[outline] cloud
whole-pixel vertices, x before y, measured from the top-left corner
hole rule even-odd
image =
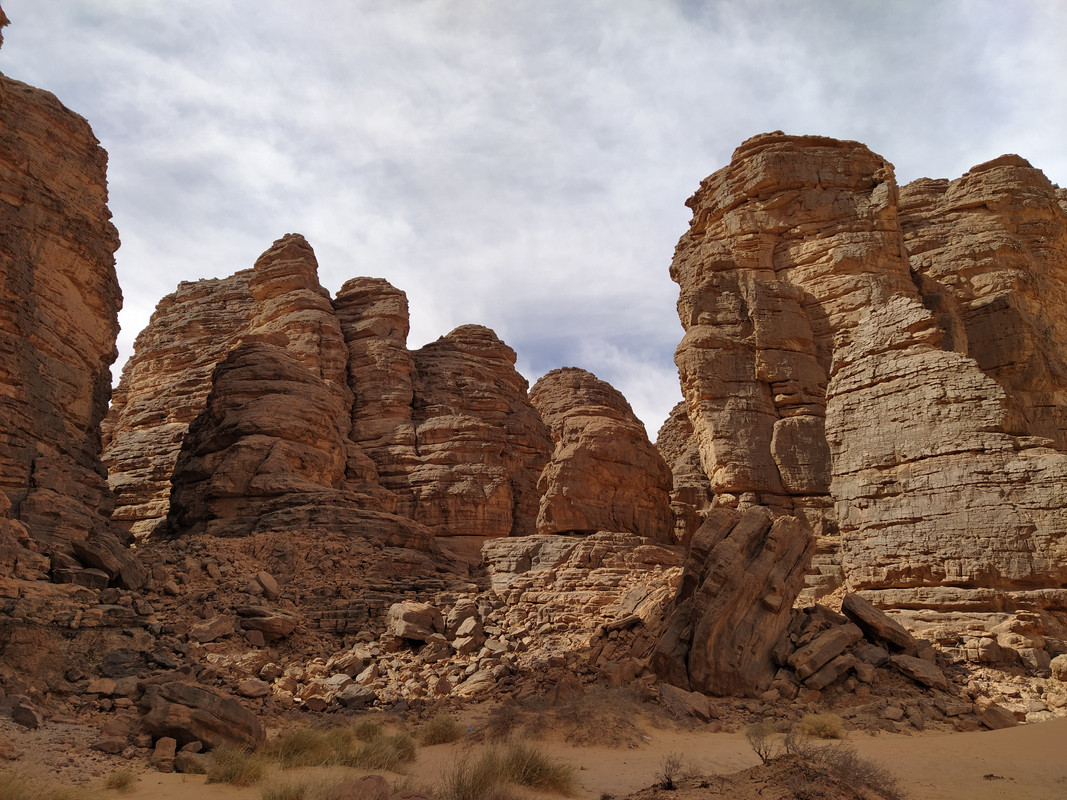
[[[624,392],[653,435],[680,393],[671,354],[682,333],[674,309],[676,290],[667,272],[674,245],[689,223],[684,200],[747,136],[773,129],[860,139],[894,163],[902,182],[924,175],[951,177],[1004,151],[1020,152],[1060,183],[1067,179],[1067,157],[1061,147],[1067,112],[1063,75],[1067,6],[1049,2],[868,2],[837,0],[816,3],[521,0],[507,3],[445,0],[321,0],[310,6],[272,0],[107,2],[5,0],[11,25],[0,58],[4,73],[50,90],[88,119],[110,154],[110,204],[124,244],[116,256],[124,295],[122,358],[158,300],[179,282],[246,269],[280,234],[304,233],[319,254],[321,282],[334,292],[353,275],[383,276],[410,295],[413,348],[469,321],[489,325],[518,352],[520,366],[531,380],[557,365],[584,366]]]

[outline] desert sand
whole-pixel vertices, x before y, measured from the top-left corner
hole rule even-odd
[[[1067,718],[1005,730],[947,734],[939,733],[909,735],[852,733],[846,743],[895,774],[907,796],[916,800],[992,800],[999,798],[1057,798],[1067,796]],[[550,739],[543,742],[545,749],[577,767],[578,798],[622,797],[654,783],[667,755],[681,754],[687,767],[703,774],[725,774],[757,765],[759,760],[740,733],[710,733],[650,729],[644,744],[636,747],[578,747]],[[124,796],[135,800],[260,800],[261,789],[205,784],[202,776],[143,772],[133,792]],[[459,743],[420,748],[418,759],[407,773],[415,784],[430,788],[470,744]]]

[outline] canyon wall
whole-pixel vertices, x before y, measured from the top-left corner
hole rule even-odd
[[[764,506],[805,519],[820,540],[820,552],[850,589],[868,590],[884,604],[939,606],[938,588],[957,593],[982,588],[1019,592],[1067,586],[1067,459],[1063,454],[1063,283],[1067,278],[1067,226],[1062,193],[1019,157],[1008,156],[978,167],[957,181],[920,181],[899,191],[890,164],[859,143],[773,133],[754,137],[736,149],[731,164],[704,180],[690,201],[693,223],[677,246],[670,273],[681,289],[677,308],[685,333],[676,355],[688,415],[718,507]]]
[[[120,244],[107,207],[106,155],[85,119],[65,108],[53,95],[0,75],[0,354],[0,515],[5,549],[22,555],[5,563],[25,577],[41,577],[49,570],[55,580],[88,580],[85,568],[104,572],[103,582],[116,577],[130,559],[108,521],[114,502],[101,458],[100,423],[108,407],[121,297],[112,255]],[[136,583],[144,577],[129,572],[124,580]]]

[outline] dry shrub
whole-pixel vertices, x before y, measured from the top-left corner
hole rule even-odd
[[[844,737],[843,720],[836,714],[828,713],[810,714],[802,718],[799,724],[801,732],[813,737],[821,739],[840,739]]]
[[[382,725],[365,721],[350,726],[325,729],[297,728],[285,732],[264,748],[264,754],[285,769],[314,766],[344,766],[369,770],[379,769],[397,771],[401,766],[415,760],[416,744],[411,735],[402,731],[387,736]]]
[[[775,744],[773,737],[778,731],[775,725],[770,719],[748,725],[745,729],[746,739],[754,751],[760,758],[762,763],[767,763],[779,753],[779,749]]]
[[[440,713],[429,720],[419,731],[419,743],[424,746],[429,746],[439,744],[450,743],[461,737],[461,727],[455,719],[448,714]]]
[[[874,762],[859,756],[853,748],[842,745],[816,745],[794,734],[785,737],[784,748],[787,756],[795,759],[803,768],[789,773],[788,781],[790,790],[801,800],[808,798],[814,800],[823,796],[826,784],[832,781],[857,789],[862,788],[872,790],[887,800],[903,800],[904,794],[896,777],[887,770]]]
[[[514,796],[509,786],[524,786],[544,792],[568,795],[574,791],[574,768],[546,754],[540,748],[522,743],[512,743],[503,748],[492,747],[476,756],[469,755],[454,763],[447,773],[438,793],[446,800],[506,800]]]
[[[138,777],[132,772],[128,770],[119,770],[109,775],[105,782],[105,788],[111,790],[121,793],[128,793],[133,791]]]
[[[80,787],[61,787],[44,784],[39,780],[32,780],[15,772],[5,771],[0,771],[0,799],[5,800],[91,800],[95,797],[95,793]]]
[[[550,727],[556,731],[561,731],[569,743],[583,745],[606,745],[610,746],[637,745],[643,743],[644,730],[636,722],[641,716],[643,708],[634,691],[627,687],[609,687],[595,684],[573,700],[550,711],[554,718]]]
[[[660,771],[657,774],[658,783],[661,788],[669,791],[677,788],[677,781],[687,776],[682,756],[677,753],[670,753],[662,759]]]
[[[207,772],[206,783],[225,783],[237,786],[252,786],[264,776],[265,766],[262,756],[246,748],[229,745],[222,745],[211,751],[212,763]]]

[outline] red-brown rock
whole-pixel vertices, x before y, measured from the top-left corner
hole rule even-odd
[[[630,532],[659,541],[671,540],[673,527],[670,509],[670,471],[625,399],[617,390],[583,369],[565,368],[549,372],[534,385],[529,398],[551,431],[555,449],[537,484],[541,495],[537,524],[539,534],[570,533],[590,533],[602,530]]]

